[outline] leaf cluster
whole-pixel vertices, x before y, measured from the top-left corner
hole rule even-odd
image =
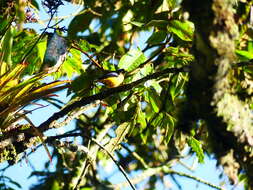
[[[63,28],[58,27],[59,23],[51,24],[65,2],[46,0],[42,2],[48,9],[49,20],[45,29],[39,34],[33,30],[22,26],[27,20],[26,8],[39,11],[38,3],[32,0],[18,9],[12,4],[5,4],[8,8],[0,19],[0,112],[1,128],[0,148],[5,154],[1,155],[1,160],[19,161],[13,158],[38,142],[32,138],[39,136],[43,138],[46,131],[52,128],[67,128],[67,124],[75,119],[75,128],[61,135],[49,136],[46,141],[53,147],[52,157],[56,160],[56,172],[36,171],[30,176],[38,176],[42,180],[31,189],[120,189],[125,183],[113,184],[108,177],[99,176],[99,173],[113,163],[125,177],[128,185],[133,188],[147,177],[146,189],[154,189],[159,182],[165,183],[168,176],[177,185],[174,175],[184,176],[218,189],[221,188],[195,177],[172,170],[174,164],[181,164],[182,158],[194,157],[202,164],[206,155],[215,154],[222,165],[226,167],[248,185],[250,176],[242,174],[244,164],[238,169],[236,160],[222,162],[223,154],[233,156],[228,150],[237,138],[251,140],[252,137],[237,135],[229,119],[223,115],[230,113],[230,109],[219,111],[215,94],[219,89],[214,84],[221,84],[217,72],[218,62],[229,54],[224,44],[217,45],[221,38],[217,37],[222,24],[218,28],[213,22],[214,13],[203,12],[203,16],[210,19],[210,28],[205,28],[192,7],[178,0],[137,1],[113,0],[98,1],[98,0],[70,1],[83,7],[83,10],[74,16],[65,33]],[[239,30],[239,40],[235,44],[233,52],[233,65],[221,68],[229,68],[229,75],[224,86],[225,94],[234,94],[252,110],[252,70],[252,42],[251,27],[246,24],[249,13],[249,4],[241,2],[233,8],[238,14],[238,28],[232,24],[221,31],[233,37],[234,31]],[[38,126],[39,135],[32,130],[30,123],[23,124],[28,113],[33,113],[33,110],[24,110],[30,105],[43,99],[60,109]],[[126,72],[122,86],[110,89],[97,81],[103,74],[123,68]],[[64,105],[60,104],[64,101],[53,98],[55,93],[66,88],[71,100]],[[144,174],[138,179],[128,179],[127,173],[140,172]],[[217,143],[217,137],[223,137],[229,143]],[[50,27],[56,30],[48,36],[46,32]],[[183,8],[188,9],[191,14],[190,18]],[[145,35],[149,36],[144,42],[140,42]],[[208,8],[208,2],[204,9],[216,11]],[[251,151],[251,146],[241,146],[247,148]],[[215,32],[210,32],[212,25]],[[72,140],[61,140],[68,137]],[[46,162],[45,169],[50,166]],[[37,108],[43,107],[40,103]],[[222,122],[219,117],[224,117]],[[211,126],[217,124],[216,128]],[[4,144],[7,140],[9,144]]]

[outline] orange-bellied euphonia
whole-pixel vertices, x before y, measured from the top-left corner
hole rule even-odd
[[[118,86],[123,83],[124,79],[124,75],[126,71],[124,69],[120,69],[116,71],[109,72],[103,76],[98,79],[98,81],[104,84],[109,88],[113,88]]]

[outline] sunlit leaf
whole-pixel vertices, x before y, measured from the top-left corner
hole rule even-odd
[[[61,188],[59,182],[56,180],[54,180],[52,185],[51,190],[60,190]]]
[[[2,52],[0,56],[2,62],[8,63],[7,64],[10,68],[12,61],[12,50],[13,42],[14,32],[14,28],[12,27],[10,27],[7,31],[5,35],[4,35],[2,48],[1,51]],[[6,71],[1,71],[1,73],[3,73],[7,71],[5,70]],[[2,67],[1,69],[3,69]]]
[[[172,136],[174,131],[175,119],[167,113],[165,113],[162,121],[162,126],[165,130],[165,134],[164,139],[166,143],[170,143],[169,142]]]
[[[174,34],[181,39],[185,41],[192,41],[193,37],[193,32],[194,30],[193,23],[192,23],[188,21],[181,21],[177,20],[173,20],[171,21],[170,22],[170,23],[168,27],[168,30]]]
[[[38,57],[39,57],[41,62],[43,62],[44,57],[46,49],[46,41],[42,41],[37,44],[38,52]]]
[[[163,20],[152,20],[145,25],[147,27],[156,27],[160,29],[166,29],[166,28],[169,23],[169,21]]]
[[[82,63],[81,55],[80,51],[73,49],[70,50],[70,55],[68,56],[66,60],[61,67],[61,72],[66,73],[70,80],[73,75],[74,74],[78,73],[78,75],[83,68],[82,65]]]
[[[35,89],[36,90],[33,90],[29,93],[37,93],[42,92],[46,90],[52,89],[54,87],[61,85],[66,84],[70,82],[69,80],[65,80],[61,81],[54,81],[50,83],[46,84],[43,84]]]
[[[105,148],[110,152],[112,152],[116,149],[117,149],[120,144],[124,139],[125,137],[128,133],[130,128],[129,129],[130,125],[126,122],[123,123],[117,127],[116,132],[115,130],[116,136],[116,137],[111,139],[109,143],[107,144]]]
[[[147,97],[148,95],[148,100],[152,107],[154,112],[158,113],[160,109],[162,104],[161,103],[160,97],[159,96],[156,91],[152,89],[148,89],[147,92],[148,92]]]
[[[196,154],[200,163],[204,163],[204,154],[201,144],[198,140],[193,137],[192,137],[190,138],[189,138],[187,142],[188,144]]]
[[[145,117],[145,113],[142,111],[140,107],[137,109],[137,120],[136,118],[137,121],[136,122],[140,124],[141,128],[145,128],[147,124],[146,121]]]
[[[167,0],[168,6],[170,10],[175,8],[178,3],[178,0]]]
[[[120,59],[119,64],[118,63],[119,68],[124,69],[129,72],[135,69],[142,63],[146,60],[146,58],[144,54],[143,55],[142,51],[138,50],[133,50],[133,49],[131,50],[125,55]]]
[[[151,45],[156,44],[158,44],[164,41],[167,35],[168,34],[164,31],[157,31],[157,32],[155,31],[148,39],[146,43],[147,43]]]
[[[152,117],[152,123],[151,123],[155,128],[161,126],[164,115],[165,114],[161,112],[161,113],[155,115],[153,119]]]
[[[138,27],[141,27],[145,24],[140,22],[134,21],[129,22],[133,25],[134,25]]]
[[[237,50],[235,51],[236,53],[240,58],[245,60],[246,58],[246,60],[251,59],[253,59],[253,53],[248,51],[242,50]]]
[[[82,50],[86,52],[91,50],[90,44],[85,40],[83,39],[79,41],[78,40],[78,44]]]
[[[10,72],[7,72],[1,76],[0,77],[0,89],[1,89],[8,85],[8,83],[14,80],[18,80],[19,75],[23,72],[26,67],[26,65],[24,64],[20,64],[16,65]]]

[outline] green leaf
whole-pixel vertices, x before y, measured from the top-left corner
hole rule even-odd
[[[106,150],[107,150],[112,153],[115,149],[117,149],[120,144],[124,139],[127,134],[128,134],[130,127],[129,123],[125,122],[121,124],[117,127],[117,128],[115,132],[116,133],[116,137],[111,139],[109,143],[105,146]]]
[[[139,123],[142,129],[146,127],[146,124],[147,126],[145,115],[146,117],[145,113],[141,110],[141,107],[138,107],[137,112],[137,121],[135,122]]]
[[[154,128],[158,128],[156,127],[161,126],[164,115],[164,113],[158,113],[160,114],[156,114],[156,115],[151,123],[154,127]]]
[[[78,73],[82,70],[82,62],[81,55],[80,51],[73,49],[70,50],[71,55],[67,57],[66,61],[64,63],[61,68],[61,70],[65,73],[67,73],[68,78],[71,78],[73,74]]]
[[[181,77],[174,75],[169,86],[169,89],[172,101],[174,101],[176,97],[177,97],[181,94],[184,87],[186,80]]]
[[[52,185],[51,190],[60,190],[60,186],[58,181],[56,180],[54,180]]]
[[[69,35],[70,39],[72,39],[77,37],[77,33],[79,32],[83,32],[86,29],[88,29],[91,22],[93,18],[93,15],[91,14],[87,11],[83,13],[78,15],[75,17],[74,18],[69,25],[68,30],[68,37]]]
[[[33,6],[39,10],[39,5],[37,1],[36,0],[32,0],[31,2]]]
[[[248,41],[248,45],[247,48],[249,52],[253,52],[253,41]]]
[[[150,86],[155,90],[155,91],[160,93],[162,90],[163,89],[158,81],[154,80],[150,80],[148,81],[149,85]]]
[[[3,34],[7,31],[5,31],[10,21],[5,18],[2,16],[0,16],[0,36],[5,35]]]
[[[170,21],[170,23],[168,27],[168,30],[174,34],[181,39],[185,41],[192,41],[193,37],[194,28],[193,23],[192,23],[188,21],[181,21],[177,20],[174,20]]]
[[[244,60],[253,59],[253,53],[248,51],[242,50],[237,50],[235,51],[238,56],[242,59]]]
[[[154,70],[154,68],[152,64],[146,64],[145,67],[140,68],[139,71],[140,72],[134,72],[134,74],[126,78],[125,81],[126,83],[130,83],[130,82],[138,80],[148,75],[149,74],[151,74]],[[139,86],[134,89],[138,88],[142,88],[145,86],[140,87],[141,86]]]
[[[112,64],[108,61],[104,61],[102,64],[104,69],[107,70],[111,71],[115,71],[116,69],[114,64]]]
[[[41,62],[43,62],[44,57],[47,45],[46,41],[40,41],[37,45],[38,52],[38,56]]]
[[[166,29],[166,28],[169,23],[169,21],[165,20],[152,20],[146,24],[146,27],[156,27],[160,29]]]
[[[130,21],[131,24],[137,26],[137,27],[141,27],[145,24],[140,22],[134,21]]]
[[[177,6],[178,2],[177,0],[167,0],[167,3],[170,10],[172,10]]]
[[[187,142],[188,144],[196,154],[200,163],[204,163],[204,154],[203,150],[201,146],[201,144],[198,140],[193,137],[190,137]]]
[[[161,107],[161,101],[159,96],[155,90],[153,89],[148,89],[147,92],[148,92],[147,97],[148,95],[148,101],[151,105],[153,109],[154,112],[158,113]]]
[[[14,32],[14,28],[11,26],[7,31],[5,35],[4,36],[3,41],[3,45],[1,50],[1,54],[2,54],[0,57],[2,62],[5,62],[10,66],[12,62],[12,56],[11,58],[12,52],[13,40]]]
[[[88,52],[86,51],[90,51],[91,48],[89,42],[85,41],[87,40],[81,39],[78,44],[82,50]]]
[[[118,66],[119,68],[124,69],[129,72],[134,70],[135,69],[141,64],[145,61],[146,61],[146,58],[142,51],[138,50],[133,50],[133,49],[131,50],[120,59]]]
[[[142,77],[147,76],[147,75],[152,73],[154,70],[153,64],[146,64],[145,67],[141,68],[139,72],[140,72],[140,74]]]
[[[118,123],[127,122],[131,120],[136,113],[136,106],[135,104],[133,105],[130,107],[129,107],[127,111],[115,111],[113,116],[112,118]],[[115,103],[115,100],[114,101]]]
[[[156,32],[155,32],[150,36],[146,42],[147,43],[151,45],[158,44],[164,41],[167,35],[168,34],[164,31],[158,31]]]
[[[162,121],[162,126],[165,130],[165,134],[164,139],[166,143],[169,143],[170,140],[172,135],[173,135],[174,132],[175,118],[174,118],[167,113],[165,113]]]
[[[253,77],[253,66],[244,66],[243,69],[243,71],[248,73],[252,76],[250,77]]]
[[[72,90],[76,93],[80,95],[81,94],[87,90],[91,85],[93,82],[97,77],[97,76],[92,73],[86,72],[84,73],[83,73],[72,82],[71,87],[72,85]]]
[[[146,145],[148,140],[149,138],[150,140],[150,138],[154,133],[154,129],[153,129],[149,127],[146,131],[145,133],[141,133],[140,136],[142,140],[142,143]]]

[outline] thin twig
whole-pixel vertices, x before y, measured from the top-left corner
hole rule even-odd
[[[48,137],[47,141],[51,141],[55,139],[64,138],[68,136],[68,137],[73,136],[83,136],[87,138],[93,142],[106,152],[108,155],[113,161],[117,166],[118,168],[122,173],[126,179],[133,190],[136,190],[135,186],[132,183],[130,179],[124,169],[120,164],[106,148],[95,139],[86,135],[82,133],[76,133],[72,134],[66,134],[55,136]]]
[[[207,185],[211,187],[219,190],[223,190],[224,189],[211,183],[199,178],[192,175],[181,172],[179,172],[174,170],[170,170],[164,169],[167,171],[164,171],[171,174],[175,174],[180,176],[189,178],[199,182],[203,184]]]
[[[39,138],[40,139],[43,146],[44,147],[49,158],[51,163],[52,163],[52,158],[49,150],[45,143],[44,138],[43,140],[43,135],[36,127],[29,118],[25,115],[24,114],[24,119],[28,122],[34,131],[35,133]]]
[[[145,179],[154,175],[158,174],[162,172],[165,174],[179,175],[180,176],[189,178],[199,182],[203,184],[208,185],[208,186],[219,190],[223,190],[222,188],[204,180],[194,176],[181,172],[180,172],[170,169],[170,166],[166,166],[169,164],[166,164],[166,165],[154,168],[149,168],[143,171],[142,172],[141,174],[131,179],[132,183],[136,184],[139,183]],[[126,183],[124,182],[119,184],[114,185],[114,187],[121,188],[122,188],[126,186]],[[173,162],[173,160],[169,161],[172,162]]]
[[[77,179],[73,184],[73,190],[74,190],[78,189],[81,184],[82,180],[88,171],[88,168],[96,165],[95,161],[97,156],[97,153],[99,149],[99,146],[96,145],[89,149],[88,155],[87,158],[88,159],[87,163],[83,163],[79,171],[80,171],[77,177]],[[104,126],[103,130],[100,131],[96,138],[96,141],[99,142],[103,140],[105,136],[108,132],[110,129],[112,125],[108,125]],[[87,137],[89,140],[90,142],[91,140],[90,136],[84,134],[83,136]]]
[[[97,12],[90,8],[88,8],[87,11],[88,11],[94,15],[100,17],[102,17],[104,15]]]
[[[149,168],[147,164],[144,159],[135,152],[131,151],[127,146],[121,143],[121,146],[125,149],[131,154],[132,154],[132,155],[136,160],[140,161],[140,162],[143,166],[145,169]]]
[[[179,160],[179,163],[184,167],[190,171],[193,172],[194,170],[194,168],[189,166],[185,163],[183,161]]]
[[[183,190],[182,187],[172,173],[170,176],[178,188],[179,190]]]
[[[150,57],[144,62],[141,64],[140,64],[138,68],[141,68],[145,66],[143,65],[145,65],[151,61],[165,49],[168,43],[169,44],[170,43],[172,36],[170,36],[162,46]]]
[[[145,170],[143,170],[140,174],[136,176],[131,179],[132,183],[137,184],[141,182],[149,177],[153,176],[162,172],[162,167],[159,167],[155,168],[149,168]],[[126,182],[123,182],[115,185],[113,185],[114,189],[124,189],[122,188],[127,186]]]
[[[89,138],[102,149],[106,152],[113,161],[117,166],[127,180],[129,184],[133,190],[136,190],[135,186],[131,183],[131,181],[128,176],[124,169],[113,156],[106,148],[94,139],[93,138]]]
[[[69,114],[64,120],[58,123],[56,123],[54,124],[55,128],[59,128],[63,126],[65,126],[69,123],[74,119],[77,118],[86,111],[95,107],[99,105],[100,102],[95,102],[92,104],[90,104],[86,106],[81,107],[76,110],[73,111],[73,113]]]
[[[21,63],[25,62],[25,61],[28,56],[33,50],[38,43],[44,35],[50,24],[53,18],[55,13],[57,12],[55,10],[55,12],[51,14],[49,21],[46,27],[42,32],[39,37],[34,43],[33,45],[27,53],[26,53],[21,61]]]
[[[167,163],[166,165],[154,168],[149,168],[146,170],[142,172],[142,174],[130,180],[127,176],[127,175],[126,176],[130,183],[132,184],[132,181],[134,184],[138,183],[146,178],[159,173],[162,172],[177,175],[184,177],[186,177],[192,179],[201,183],[209,186],[219,190],[223,190],[222,188],[195,176],[181,172],[180,172],[170,169],[170,165],[169,167]],[[106,152],[115,163],[123,174],[126,174],[124,171],[120,164],[116,161],[109,151],[95,139],[92,138],[82,133],[74,133],[70,134],[66,134],[55,136],[48,137],[47,141],[52,141],[56,139],[68,137],[73,136],[83,136],[89,139],[95,143],[102,149]],[[118,184],[116,185],[121,187],[124,186],[124,183],[120,184]],[[169,162],[173,162],[173,160]]]
[[[89,58],[99,69],[104,70],[100,64],[94,59],[93,58],[93,57],[88,54],[88,53],[84,51],[79,47],[78,46],[75,42],[73,46],[71,46],[71,47],[81,52]]]

